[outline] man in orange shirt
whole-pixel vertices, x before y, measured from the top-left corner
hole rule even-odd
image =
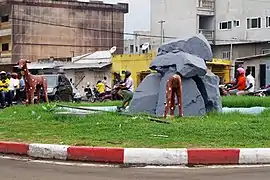
[[[240,67],[240,68],[237,69],[237,84],[231,88],[229,89],[228,90],[230,95],[238,95],[238,92],[242,91],[246,89],[246,82],[245,71],[244,69]]]

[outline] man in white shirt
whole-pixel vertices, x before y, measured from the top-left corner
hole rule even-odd
[[[240,96],[241,95],[246,95],[250,93],[254,93],[255,91],[255,80],[251,73],[250,69],[247,69],[246,72],[246,89],[244,91],[240,91],[236,94]]]
[[[124,97],[123,102],[123,103],[121,107],[118,107],[119,110],[124,109],[128,106],[133,97],[134,87],[133,79],[131,77],[131,73],[128,71],[126,71],[125,76],[125,80],[124,84],[120,85],[122,86],[123,99]]]
[[[17,74],[15,73],[11,73],[13,74],[8,73],[8,78],[10,79],[9,88],[8,86],[9,92],[8,101],[8,105],[11,106],[15,95],[15,91],[19,86],[19,80],[17,78]]]
[[[107,77],[104,77],[102,81],[102,82],[105,86],[105,91],[109,91],[111,89],[108,85],[107,82]]]

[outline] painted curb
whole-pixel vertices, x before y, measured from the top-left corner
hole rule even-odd
[[[234,165],[263,164],[270,164],[270,148],[256,148],[210,149],[187,149],[183,148],[175,149],[165,149],[143,148],[119,148],[85,147],[61,145],[45,144],[30,144],[11,142],[0,142],[0,154],[10,154],[21,155],[36,158],[49,159],[68,160],[81,161],[105,163],[130,164],[161,165],[188,165],[186,166],[195,165]]]

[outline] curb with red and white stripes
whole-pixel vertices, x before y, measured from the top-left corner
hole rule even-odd
[[[51,159],[64,160],[81,161],[105,163],[129,164],[162,165],[237,165],[246,164],[244,165],[253,164],[270,164],[270,148],[251,148],[229,149],[188,149],[184,148],[180,149],[165,149],[143,148],[114,148],[92,147],[85,147],[61,145],[45,144],[30,144],[10,142],[0,142],[0,154],[12,154],[26,156],[34,158]]]

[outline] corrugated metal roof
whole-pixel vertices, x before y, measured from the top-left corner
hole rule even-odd
[[[85,64],[90,63],[97,63],[102,62],[106,63],[104,62],[110,63],[112,58],[112,56],[110,52],[111,51],[99,51],[95,52],[91,54],[86,54],[72,58],[72,62],[77,63]]]
[[[60,67],[60,69],[83,69],[90,68],[88,69],[95,68],[99,69],[110,65],[113,63],[86,63],[88,64],[84,63],[69,63],[67,64],[66,64]]]
[[[246,60],[254,59],[258,58],[269,57],[270,55],[270,53],[266,53],[268,54],[260,54],[251,56],[241,57],[240,57],[236,59],[237,61]]]

